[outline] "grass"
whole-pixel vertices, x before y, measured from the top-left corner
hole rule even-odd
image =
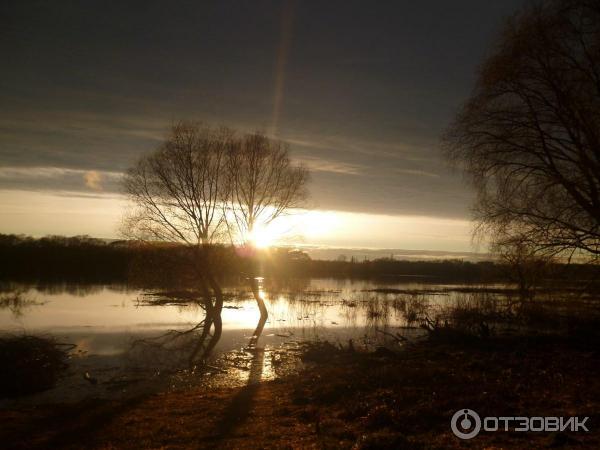
[[[5,293],[0,294],[0,309],[6,309],[10,310],[14,317],[22,317],[25,310],[33,306],[42,304],[33,299],[28,297],[23,291],[17,291]]]
[[[89,401],[74,405],[57,405],[0,412],[3,428],[0,432],[0,439],[11,448],[76,448],[81,447],[102,449],[215,448],[333,448],[382,449],[411,448],[420,449],[468,448],[600,448],[600,438],[596,425],[600,416],[600,384],[597,377],[600,360],[597,341],[583,341],[563,336],[540,335],[480,338],[468,334],[464,338],[445,342],[428,339],[396,352],[363,352],[323,343],[307,346],[302,358],[309,366],[302,372],[273,381],[249,384],[240,388],[193,388],[185,391],[169,392],[126,401]],[[528,416],[589,416],[590,433],[523,433],[509,432],[483,433],[467,443],[459,440],[450,432],[450,418],[456,410],[469,407],[483,415]]]
[[[67,366],[67,359],[69,346],[61,345],[51,338],[23,335],[21,336],[8,336],[0,337],[0,398],[10,398],[42,391],[53,387],[58,378]]]

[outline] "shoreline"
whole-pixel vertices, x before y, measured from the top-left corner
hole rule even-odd
[[[367,354],[323,343],[309,347],[299,357],[310,365],[298,372],[271,381],[251,382],[260,377],[260,351],[248,368],[249,383],[241,387],[223,388],[199,387],[136,397],[119,401],[92,399],[70,405],[51,405],[0,411],[3,426],[0,437],[8,448],[76,448],[84,443],[87,448],[385,448],[461,448],[463,443],[450,432],[450,418],[457,409],[469,408],[486,415],[537,416],[589,416],[590,433],[522,433],[508,432],[484,433],[469,442],[469,448],[571,447],[580,444],[598,448],[600,444],[598,429],[600,405],[600,383],[597,379],[600,356],[593,341],[562,336],[532,335],[481,340],[469,338],[444,343],[431,339],[416,343],[399,352],[381,349]]]

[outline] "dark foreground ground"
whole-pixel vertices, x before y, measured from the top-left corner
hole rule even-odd
[[[5,449],[46,448],[136,449],[219,448],[479,448],[600,448],[600,357],[595,340],[535,336],[479,339],[432,339],[411,345],[397,354],[384,349],[368,354],[322,344],[309,347],[303,358],[315,364],[298,374],[273,381],[251,384],[244,387],[209,390],[205,388],[159,394],[123,401],[90,401],[68,406],[60,405],[0,411],[0,446]],[[461,408],[470,408],[485,416],[590,416],[586,424],[591,432],[484,432],[470,441],[460,441],[450,431],[450,417]]]

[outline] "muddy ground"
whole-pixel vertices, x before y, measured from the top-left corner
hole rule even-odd
[[[230,448],[476,448],[600,448],[600,354],[595,340],[552,336],[519,336],[498,338],[430,339],[407,345],[400,352],[381,349],[369,353],[322,343],[308,346],[301,356],[307,365],[300,372],[269,381],[259,382],[264,353],[258,350],[249,365],[247,384],[241,387],[221,388],[196,387],[178,391],[150,394],[122,400],[90,400],[68,405],[31,406],[0,410],[0,441],[3,449],[56,448],[124,449]],[[588,416],[588,432],[482,432],[470,441],[462,441],[451,433],[450,420],[455,411],[468,407],[483,416]]]

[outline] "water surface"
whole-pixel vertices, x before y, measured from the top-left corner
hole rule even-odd
[[[351,339],[354,346],[400,345],[402,341],[393,336],[416,336],[419,332],[419,321],[458,299],[464,286],[399,282],[383,282],[343,279],[311,279],[280,282],[264,280],[260,287],[269,311],[269,318],[258,343],[258,353],[244,350],[259,320],[259,311],[249,289],[243,285],[225,286],[226,300],[223,312],[223,334],[212,357],[226,361],[229,380],[234,371],[237,382],[248,382],[258,355],[260,360],[260,380],[277,376],[275,368],[282,356],[303,341],[325,340],[338,345],[347,345]],[[120,393],[133,388],[131,380],[147,380],[164,372],[165,368],[158,354],[153,355],[153,346],[147,346],[133,358],[133,343],[162,336],[170,330],[186,331],[205,318],[203,309],[193,302],[163,301],[157,303],[159,290],[134,289],[119,285],[28,285],[11,283],[3,285],[0,313],[0,332],[17,334],[22,333],[50,335],[62,342],[74,344],[69,378],[48,395],[66,400],[80,398],[83,392],[100,393],[99,384]],[[88,372],[101,382],[92,386],[83,376]]]

